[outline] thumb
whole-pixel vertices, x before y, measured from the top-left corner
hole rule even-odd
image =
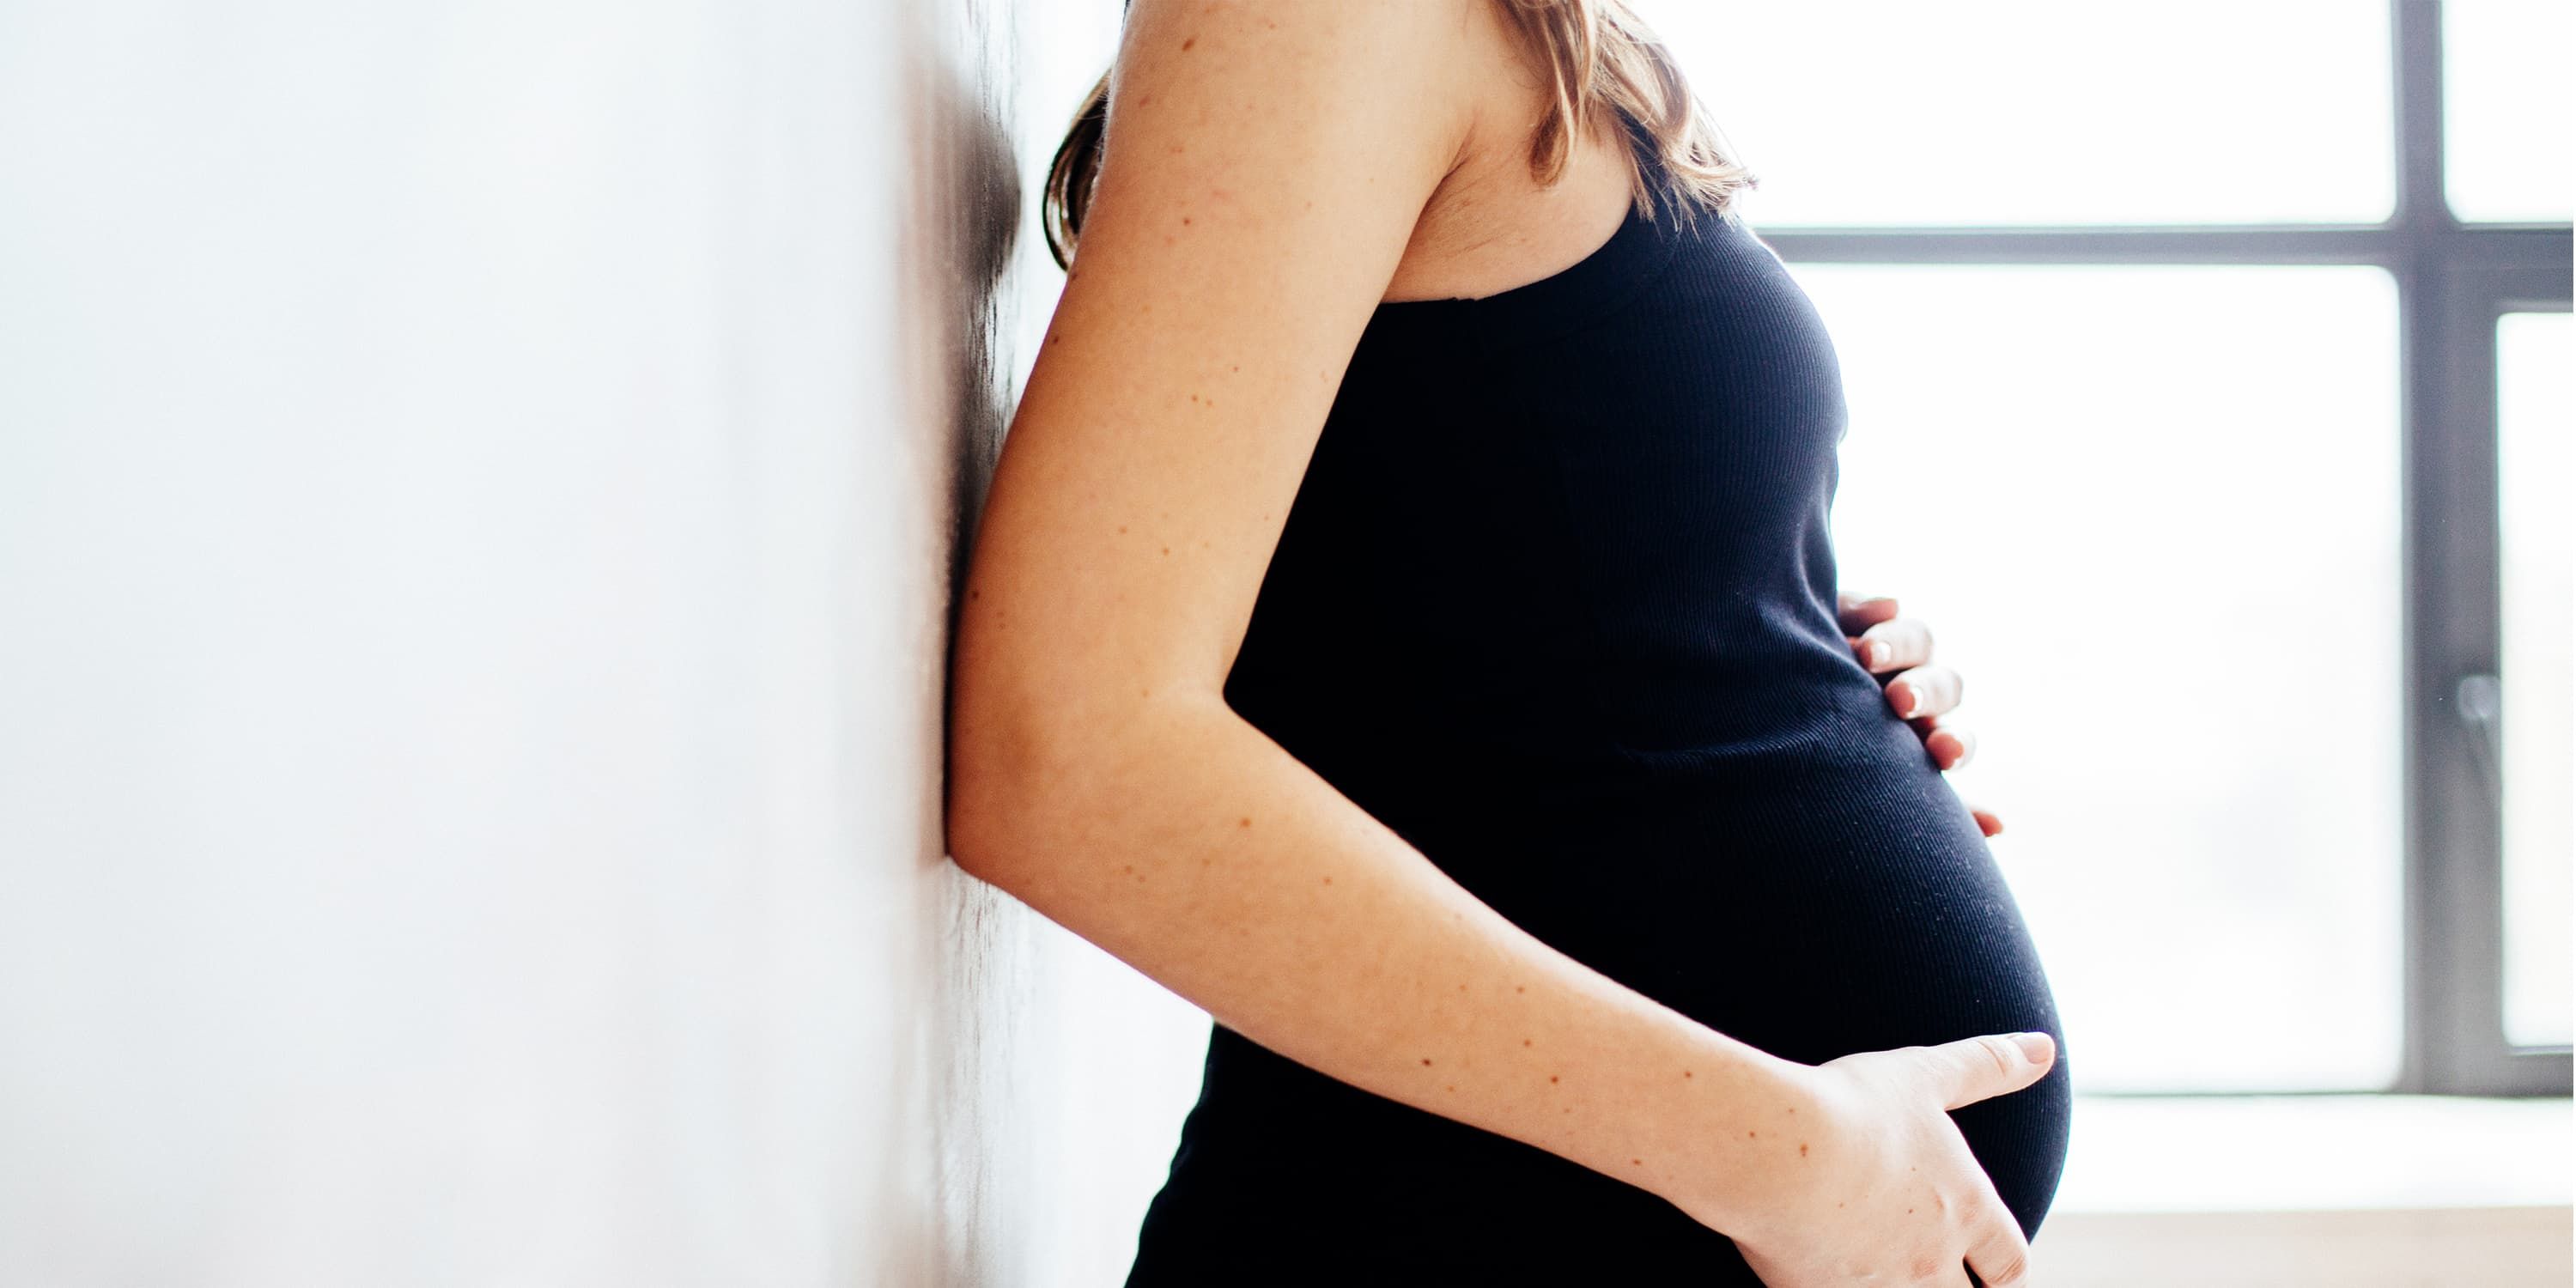
[[[1984,1034],[1926,1048],[1924,1059],[1948,1110],[2024,1088],[2044,1076],[2055,1060],[2055,1040],[2045,1032]]]

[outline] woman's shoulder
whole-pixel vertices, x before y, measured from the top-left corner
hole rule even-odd
[[[1474,0],[1475,20],[1463,25],[1455,55],[1474,70],[1455,91],[1457,108],[1471,123],[1455,164],[1418,216],[1415,236],[1386,293],[1388,301],[1485,297],[1551,276],[1587,257],[1616,234],[1634,204],[1636,155],[1627,123],[1613,108],[1596,111],[1590,135],[1571,141],[1563,170],[1550,182],[1541,182],[1533,168],[1533,144],[1558,106],[1544,66],[1533,49],[1498,18],[1495,0]]]

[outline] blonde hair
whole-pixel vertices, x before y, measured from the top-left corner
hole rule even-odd
[[[1511,27],[1549,71],[1551,106],[1534,131],[1529,151],[1531,174],[1543,186],[1555,184],[1565,172],[1576,136],[1588,136],[1605,112],[1615,112],[1638,125],[1657,152],[1673,206],[1686,221],[1697,208],[1725,215],[1740,190],[1758,187],[1758,177],[1730,157],[1731,149],[1688,84],[1666,46],[1622,0],[1495,0]],[[1086,96],[1052,161],[1042,197],[1042,222],[1050,251],[1060,267],[1069,267],[1098,168],[1111,76],[1106,70]],[[1632,180],[1636,209],[1650,220],[1656,213],[1655,195],[1640,169]]]

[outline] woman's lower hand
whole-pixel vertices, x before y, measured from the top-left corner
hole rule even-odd
[[[1838,597],[1840,628],[1864,667],[1880,678],[1890,706],[1913,727],[1940,769],[1947,771],[1966,763],[1974,753],[1975,741],[1967,731],[1944,723],[1943,718],[1960,700],[1962,681],[1952,668],[1931,664],[1932,637],[1928,627],[1918,620],[1900,617],[1895,598],[1843,592]],[[1993,812],[1970,804],[1970,810],[1984,835],[1993,836],[2002,830],[2001,820]]]
[[[2027,1288],[2028,1241],[1946,1111],[2025,1088],[2045,1075],[2055,1058],[2055,1043],[2045,1034],[1988,1034],[1938,1045],[1856,1053],[1813,1066],[1801,1077],[1817,1120],[1802,1127],[1802,1156],[1767,1188],[1763,1209],[1714,1224],[1728,1235],[1767,1288],[1823,1288],[1858,1283],[1946,1288]]]

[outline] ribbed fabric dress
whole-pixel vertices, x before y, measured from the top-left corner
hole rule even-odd
[[[1494,296],[1382,304],[1361,337],[1289,515],[1225,692],[1233,708],[1497,910],[1576,959],[1731,1036],[1795,1062],[2022,1029],[2060,1035],[2060,1058],[2038,1084],[1951,1113],[2026,1233],[2036,1233],[2055,1191],[2069,1138],[2069,1065],[2050,988],[2021,915],[1978,826],[1841,635],[1828,524],[1846,418],[1837,354],[1811,301],[1745,224],[1702,211],[1689,229],[1661,194],[1652,220],[1635,211],[1607,243],[1566,271]],[[1351,1087],[1217,1026],[1169,1176],[1146,1216],[1129,1287],[1263,1283],[1755,1285],[1732,1243],[1653,1195],[1542,1150]],[[1661,165],[1632,121],[1628,136],[1659,187]]]

